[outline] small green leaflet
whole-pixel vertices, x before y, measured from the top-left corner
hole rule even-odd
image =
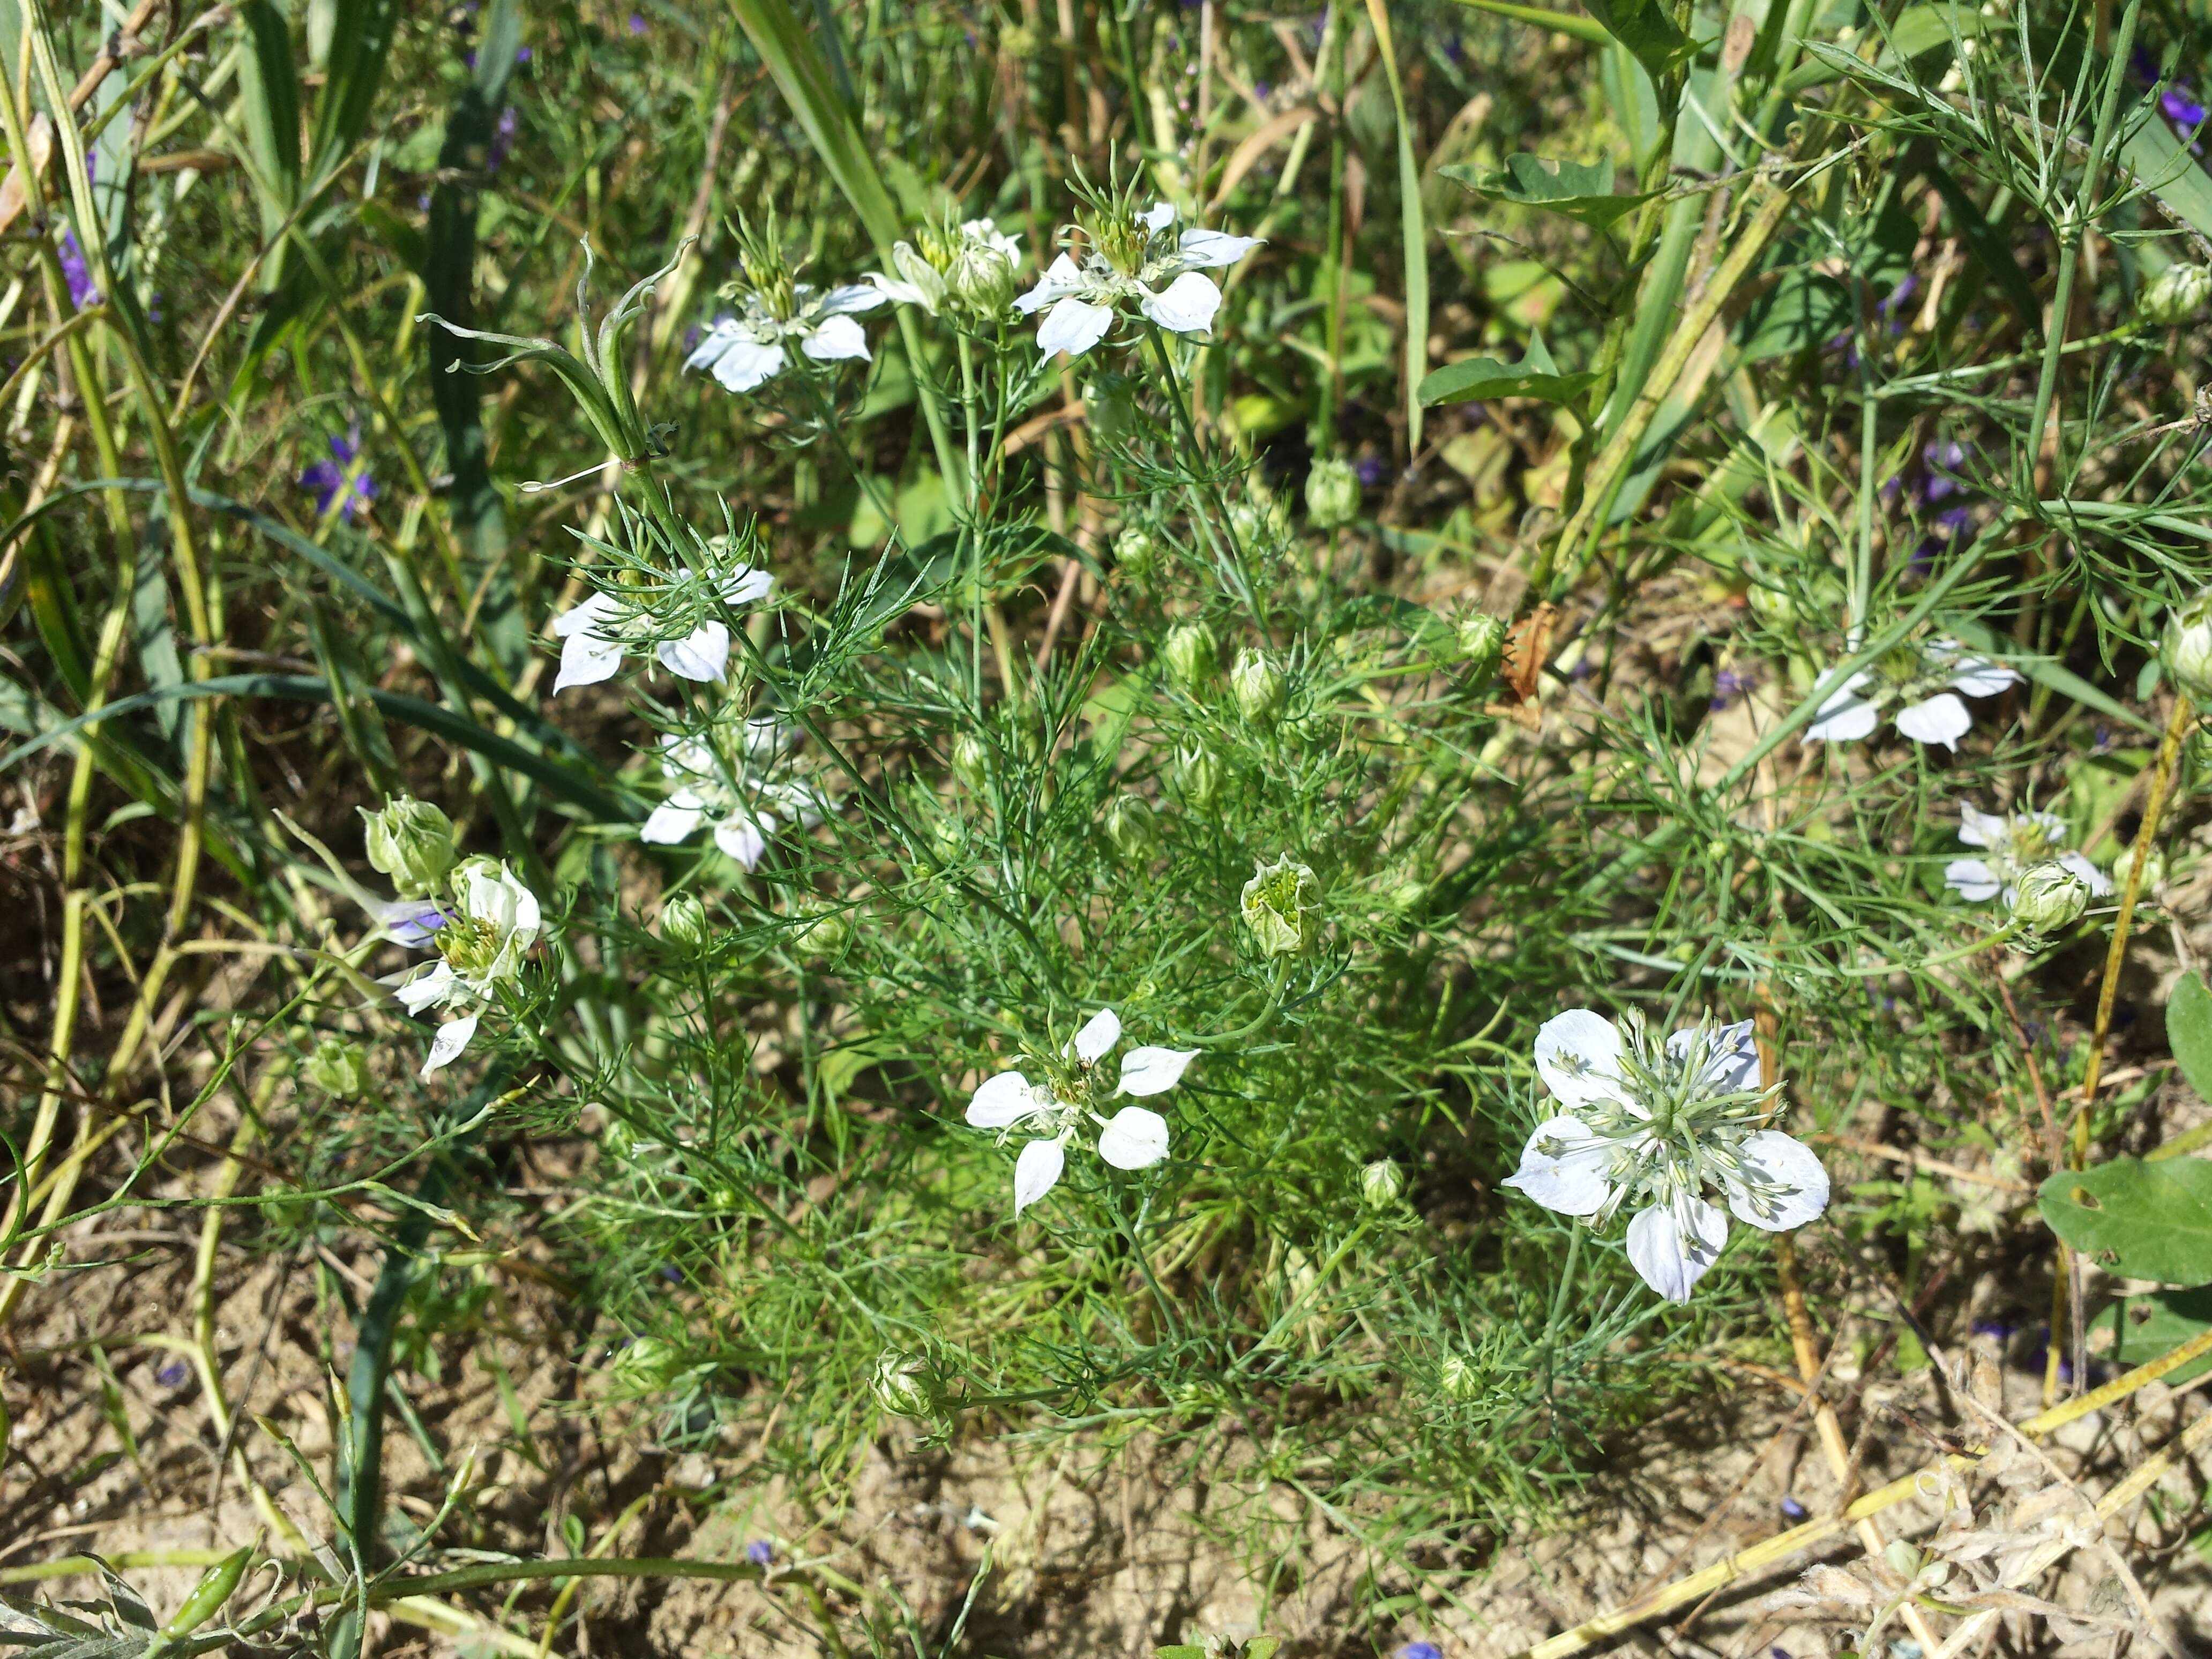
[[[2039,1192],[2039,1208],[2060,1239],[2117,1275],[2182,1285],[2212,1283],[2212,1163],[2187,1157],[2152,1162],[2123,1157],[2081,1171],[2062,1170],[2047,1178]]]
[[[1634,56],[1655,82],[1660,82],[1697,48],[1676,25],[1669,9],[1655,0],[1585,0],[1585,9]]]
[[[1553,403],[1564,403],[1581,394],[1596,378],[1589,372],[1560,373],[1538,334],[1532,334],[1528,351],[1518,364],[1510,365],[1489,357],[1473,357],[1446,364],[1425,376],[1418,392],[1423,404],[1468,402],[1508,397],[1533,398]]]
[[[1485,171],[1461,164],[1440,168],[1441,174],[1484,195],[1522,205],[1556,211],[1596,228],[1607,228],[1652,197],[1652,192],[1615,194],[1613,164],[1606,161],[1583,163],[1551,160],[1522,152],[1507,157],[1503,171]]]
[[[2166,1007],[2167,1042],[2185,1079],[2201,1099],[2212,1103],[2212,994],[2199,974],[2191,971],[2179,981]]]
[[[2116,1339],[2105,1357],[2117,1365],[2128,1370],[2160,1358],[2212,1328],[2212,1289],[2170,1291],[2126,1299],[2099,1320],[2111,1322]],[[2212,1355],[2208,1355],[2168,1373],[2162,1381],[2178,1388],[2212,1370]]]

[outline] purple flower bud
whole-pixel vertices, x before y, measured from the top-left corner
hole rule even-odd
[[[648,31],[646,19],[639,13],[634,12],[629,15],[628,22],[629,33],[633,36],[642,36]]]
[[[775,1557],[774,1546],[769,1540],[754,1540],[746,1546],[745,1554],[748,1561],[757,1566],[765,1568],[771,1564]]]
[[[1794,1522],[1804,1521],[1809,1513],[1806,1506],[1791,1496],[1785,1495],[1781,1501],[1781,1511],[1785,1518]]]
[[[183,1358],[173,1358],[156,1371],[155,1381],[164,1388],[175,1388],[185,1382],[189,1375],[189,1370]]]
[[[91,273],[85,255],[72,231],[64,231],[59,246],[59,258],[73,307],[79,310],[100,302],[101,296]]]
[[[1405,1644],[1397,1651],[1397,1659],[1442,1659],[1442,1650],[1436,1644],[1425,1640],[1418,1640]]]

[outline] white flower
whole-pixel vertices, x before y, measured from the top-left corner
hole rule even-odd
[[[988,218],[975,218],[953,227],[924,226],[917,234],[918,246],[902,240],[893,244],[891,263],[899,274],[896,278],[879,272],[867,272],[866,281],[891,301],[918,306],[933,317],[951,301],[987,316],[1002,313],[1021,259],[1020,245]]]
[[[1124,1171],[1147,1169],[1165,1158],[1169,1147],[1169,1127],[1160,1114],[1138,1105],[1123,1107],[1109,1120],[1091,1109],[1103,1082],[1096,1068],[1122,1036],[1121,1021],[1111,1009],[1101,1009],[1065,1046],[1056,1061],[1048,1062],[1054,1080],[1036,1085],[1019,1070],[997,1073],[975,1090],[965,1118],[971,1127],[1006,1133],[1019,1127],[1032,1134],[1017,1158],[1014,1185],[1015,1216],[1049,1192],[1065,1170],[1066,1147],[1087,1121],[1099,1127],[1097,1151],[1106,1163]],[[1152,1097],[1173,1089],[1199,1051],[1139,1046],[1122,1058],[1115,1096]]]
[[[1776,1232],[1805,1225],[1826,1210],[1829,1179],[1815,1155],[1789,1134],[1761,1127],[1778,1085],[1762,1090],[1750,1021],[1717,1028],[1708,1022],[1677,1031],[1660,1045],[1632,1012],[1620,1027],[1585,1008],[1547,1021],[1534,1041],[1534,1060],[1559,1109],[1533,1132],[1516,1175],[1503,1182],[1556,1212],[1603,1224],[1623,1206],[1638,1206],[1626,1236],[1630,1261],[1648,1285],[1670,1301],[1685,1302],[1726,1243],[1728,1218],[1705,1194],[1717,1190],[1740,1221]]]
[[[1961,807],[1960,842],[1985,850],[1986,857],[1954,860],[1946,866],[1945,884],[1969,902],[1982,902],[1996,897],[2011,907],[2021,873],[2039,864],[2054,860],[2081,878],[2094,897],[2107,897],[2113,890],[2110,878],[2080,852],[2063,848],[2064,823],[2056,813],[2033,811],[2009,815],[1982,813],[1969,804]]]
[[[817,787],[803,781],[752,778],[744,760],[732,760],[725,769],[705,742],[671,733],[661,738],[664,775],[677,785],[640,828],[639,838],[648,844],[678,844],[688,840],[704,825],[711,825],[714,845],[748,872],[755,869],[765,854],[768,838],[786,823],[810,830],[822,823],[827,803]],[[746,757],[763,767],[789,746],[788,729],[772,720],[748,721],[745,735]]]
[[[700,682],[723,680],[730,649],[729,627],[718,617],[704,615],[684,637],[653,639],[670,629],[669,612],[696,617],[714,601],[732,610],[766,599],[774,587],[774,577],[763,569],[739,562],[713,580],[711,589],[688,568],[678,568],[666,586],[603,590],[556,618],[552,632],[564,641],[554,694],[571,686],[599,684],[615,675],[625,653],[651,647],[659,665],[681,678]]]
[[[449,914],[434,935],[441,959],[424,970],[416,970],[396,985],[395,995],[411,1016],[432,1008],[460,1006],[465,1011],[440,1026],[421,1075],[426,1079],[459,1057],[478,1028],[480,1007],[493,1001],[500,987],[519,976],[522,959],[537,940],[543,924],[538,900],[502,862],[480,857],[465,861],[455,874],[459,909]]]
[[[1944,639],[1899,646],[1851,675],[1821,706],[1805,733],[1805,741],[1854,742],[1873,734],[1883,709],[1894,708],[1893,722],[1899,733],[1923,744],[1940,744],[1953,750],[1972,725],[1972,717],[1959,694],[1978,697],[1993,696],[2020,681],[2014,670],[1966,654],[1960,641]]]
[[[1197,228],[1173,235],[1174,210],[1160,202],[1144,216],[1104,227],[1079,262],[1063,252],[1033,289],[1013,303],[1026,316],[1048,307],[1036,337],[1042,352],[1081,356],[1103,339],[1122,307],[1131,305],[1159,327],[1181,334],[1207,334],[1222,301],[1220,289],[1202,270],[1233,265],[1261,240]]]
[[[823,291],[805,283],[790,283],[787,301],[773,301],[757,290],[744,295],[744,315],[719,319],[685,361],[684,368],[710,370],[719,382],[733,393],[749,393],[782,371],[787,362],[786,345],[794,341],[802,355],[815,361],[868,360],[870,354],[864,331],[853,317],[884,304],[885,294],[869,283],[844,284]]]

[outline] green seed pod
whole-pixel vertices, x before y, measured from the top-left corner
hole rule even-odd
[[[1125,859],[1135,860],[1148,855],[1156,840],[1157,827],[1152,809],[1143,798],[1124,793],[1109,805],[1103,826],[1109,841]]]
[[[951,750],[951,766],[954,773],[971,792],[980,794],[985,790],[988,780],[990,756],[987,744],[974,733],[963,732],[955,740]]]
[[[1384,1158],[1368,1164],[1361,1171],[1360,1182],[1363,1201],[1370,1208],[1382,1211],[1398,1204],[1404,1190],[1405,1180],[1401,1168],[1394,1161]]]
[[[1261,651],[1249,647],[1241,652],[1231,676],[1231,688],[1239,712],[1250,725],[1262,728],[1271,727],[1280,718],[1287,693],[1283,678]]]
[[[1272,864],[1261,863],[1242,892],[1242,912],[1247,926],[1263,955],[1290,956],[1303,953],[1315,942],[1318,933],[1318,884],[1310,869],[1285,855]]]
[[[1158,540],[1144,525],[1126,524],[1116,535],[1114,548],[1116,565],[1131,580],[1140,586],[1148,586],[1158,571],[1161,550]]]
[[[372,867],[392,879],[402,897],[424,896],[440,890],[457,861],[453,828],[447,815],[434,805],[403,794],[389,800],[379,811],[360,809],[364,820],[367,855]]]
[[[240,1547],[210,1569],[159,1632],[162,1640],[174,1640],[190,1635],[221,1611],[237,1588],[253,1555],[251,1547]]]
[[[669,900],[662,908],[659,923],[662,938],[668,943],[687,951],[696,951],[705,943],[709,933],[709,919],[703,903],[691,894],[681,894]]]
[[[1178,757],[1177,779],[1186,801],[1196,810],[1204,811],[1211,806],[1218,794],[1223,775],[1220,762],[1208,750],[1198,750],[1182,752]]]
[[[933,1415],[933,1389],[924,1358],[896,1349],[886,1349],[878,1356],[871,1379],[871,1389],[879,1406],[892,1414],[921,1419]]]
[[[1212,631],[1202,622],[1180,623],[1168,634],[1162,649],[1171,680],[1188,695],[1196,696],[1214,675],[1217,667],[1218,645]]]
[[[303,1066],[303,1075],[312,1086],[337,1098],[345,1100],[359,1099],[368,1092],[369,1079],[365,1056],[357,1046],[335,1035],[327,1035],[320,1039]]]
[[[2138,313],[2142,321],[2155,326],[2171,326],[2194,319],[2212,296],[2212,269],[2179,261],[2158,274],[2142,291],[2138,303]]]
[[[1357,518],[1361,502],[1361,491],[1357,474],[1352,464],[1340,459],[1329,458],[1316,460],[1309,471],[1304,491],[1309,520],[1316,527],[1326,530],[1349,525]]]
[[[975,315],[988,319],[1002,316],[1012,301],[1016,284],[1013,262],[1000,250],[973,240],[963,246],[955,258],[947,278],[953,296]]]
[[[2011,908],[2012,919],[2031,935],[2046,934],[2072,925],[2083,914],[2092,896],[2088,884],[2078,872],[2053,860],[2035,866],[2021,874],[2016,884]]]
[[[2160,654],[2167,674],[2179,690],[2200,704],[2212,700],[2212,589],[2204,590],[2168,614]]]

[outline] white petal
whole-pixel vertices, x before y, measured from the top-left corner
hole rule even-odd
[[[420,1074],[425,1079],[458,1058],[472,1037],[478,1025],[478,1016],[472,1013],[446,1023],[439,1027]]]
[[[714,829],[713,839],[719,848],[747,872],[754,870],[766,853],[765,830],[773,827],[772,821],[765,826],[749,816],[739,815],[723,819]]]
[[[2093,896],[2101,898],[2110,896],[2115,890],[2113,883],[2105,872],[2098,868],[2083,854],[2077,851],[2068,851],[2059,855],[2057,862],[2080,877],[2087,884]]]
[[[1731,1180],[1728,1184],[1730,1209],[1740,1220],[1765,1231],[1783,1231],[1803,1226],[1822,1214],[1831,1195],[1829,1177],[1816,1155],[1802,1143],[1781,1131],[1765,1130],[1747,1137],[1741,1150],[1746,1166],[1765,1182],[1779,1186],[1781,1193],[1765,1194],[1772,1207],[1762,1212],[1758,1199],[1748,1188]]]
[[[1011,235],[1001,231],[992,219],[976,218],[963,222],[961,228],[968,238],[1004,256],[1011,264],[1018,264],[1021,256],[1020,244]]]
[[[884,297],[897,303],[927,305],[921,289],[913,284],[880,273],[872,271],[866,274],[867,281],[876,288]]]
[[[1030,315],[1067,295],[1079,291],[1084,285],[1083,274],[1068,254],[1062,252],[1047,270],[1033,289],[1014,300],[1015,309],[1022,314]]]
[[[639,839],[649,844],[676,844],[685,841],[696,831],[705,814],[698,806],[677,805],[673,800],[657,805],[640,830]]]
[[[1056,1139],[1036,1139],[1025,1144],[1017,1159],[1014,1183],[1015,1214],[1018,1218],[1024,1208],[1045,1196],[1059,1180],[1065,1167],[1065,1152]]]
[[[1036,342],[1044,356],[1063,351],[1073,356],[1080,356],[1096,345],[1111,328],[1115,314],[1110,307],[1091,304],[1071,296],[1059,300],[1047,314],[1039,330]]]
[[[1950,861],[1945,867],[1945,884],[1968,902],[1981,902],[1996,896],[2002,884],[1985,861],[1978,859],[1962,859]]]
[[[731,392],[748,393],[781,371],[785,362],[785,354],[780,343],[762,343],[744,336],[732,343],[714,364],[714,377]]]
[[[1962,701],[1954,694],[1947,690],[1923,702],[1899,708],[1893,720],[1899,732],[1924,744],[1940,744],[1955,750],[1957,739],[1971,729],[1972,717]]]
[[[2013,669],[1980,659],[1968,657],[1959,659],[1951,684],[1951,689],[1972,696],[1983,697],[1996,696],[2020,682],[2021,677]]]
[[[1192,268],[1220,268],[1233,264],[1252,249],[1261,245],[1261,239],[1238,236],[1215,230],[1195,228],[1184,231],[1179,245],[1182,262]]]
[[[722,318],[715,323],[686,359],[684,367],[688,371],[712,367],[735,344],[741,342],[752,343],[752,337],[742,323],[733,318]]]
[[[884,303],[886,296],[878,287],[868,282],[842,285],[830,289],[820,303],[820,307],[824,315],[833,316],[871,311]]]
[[[1872,703],[1863,700],[1859,695],[1870,678],[1864,670],[1854,673],[1823,703],[1805,733],[1804,741],[1857,741],[1871,734],[1877,722],[1877,711]]]
[[[1155,233],[1167,229],[1174,223],[1176,211],[1170,204],[1164,201],[1157,201],[1152,208],[1139,216],[1139,222],[1148,230]]]
[[[1626,1231],[1626,1245],[1631,1261],[1644,1281],[1662,1297],[1679,1304],[1686,1303],[1695,1285],[1717,1259],[1726,1238],[1727,1219],[1721,1211],[1699,1199],[1685,1200],[1681,1221],[1668,1206],[1654,1206],[1634,1216]]]
[[[1518,1170],[1500,1184],[1519,1191],[1548,1209],[1571,1216],[1590,1216],[1602,1207],[1612,1192],[1606,1175],[1611,1161],[1610,1150],[1578,1119],[1559,1115],[1538,1126],[1525,1146]]]
[[[808,357],[819,361],[866,360],[870,355],[864,328],[849,315],[831,315],[802,338],[801,349]]]
[[[1121,1021],[1112,1009],[1100,1010],[1076,1035],[1063,1053],[1073,1054],[1086,1065],[1094,1065],[1119,1042],[1121,1035]]]
[[[1131,1050],[1123,1059],[1116,1093],[1142,1097],[1163,1093],[1176,1085],[1189,1064],[1201,1051],[1194,1050],[1182,1051],[1155,1047],[1142,1047]]]
[[[1984,848],[2005,844],[2010,835],[2010,826],[2003,815],[1982,813],[1970,804],[1961,805],[1961,824],[1959,839],[1965,844]]]
[[[994,1074],[976,1089],[966,1110],[966,1121],[972,1127],[990,1129],[1007,1127],[1036,1113],[1048,1103],[1048,1097],[1033,1086],[1020,1072],[1009,1071]]]
[[[450,998],[457,988],[457,981],[449,964],[441,960],[431,967],[428,973],[416,975],[395,987],[395,996],[410,1014],[419,1014],[427,1007],[441,1005]]]
[[[764,600],[773,590],[775,578],[763,568],[740,564],[723,579],[720,592],[724,603],[734,608]]]
[[[1575,1009],[1554,1017],[1540,1029],[1534,1044],[1534,1059],[1540,1073],[1562,1105],[1571,1109],[1621,1097],[1617,1080],[1617,1063],[1622,1050],[1621,1036],[1613,1023],[1589,1009]]]
[[[1753,1023],[1747,1020],[1714,1029],[1710,1034],[1700,1078],[1705,1087],[1722,1093],[1758,1088],[1760,1068]],[[1686,1057],[1698,1037],[1698,1027],[1680,1029],[1668,1038],[1667,1051],[1677,1057]]]
[[[1103,1129],[1097,1146],[1100,1157],[1109,1164],[1122,1170],[1138,1170],[1154,1165],[1167,1157],[1169,1147],[1169,1127],[1163,1116],[1147,1109],[1132,1106],[1122,1109]]]
[[[613,594],[595,593],[564,612],[552,622],[551,631],[556,637],[567,638],[580,631],[601,635],[621,609]]]
[[[718,621],[709,621],[698,627],[685,640],[664,641],[656,647],[656,657],[662,666],[678,676],[696,682],[720,681],[724,678],[730,649],[730,636],[727,626]]]
[[[1179,333],[1206,333],[1222,301],[1221,291],[1212,279],[1197,271],[1186,271],[1158,295],[1149,295],[1139,304],[1144,314],[1164,328]]]
[[[570,686],[599,684],[611,678],[618,671],[623,653],[622,645],[580,629],[568,635],[562,649],[560,666],[552,690],[556,694]]]

